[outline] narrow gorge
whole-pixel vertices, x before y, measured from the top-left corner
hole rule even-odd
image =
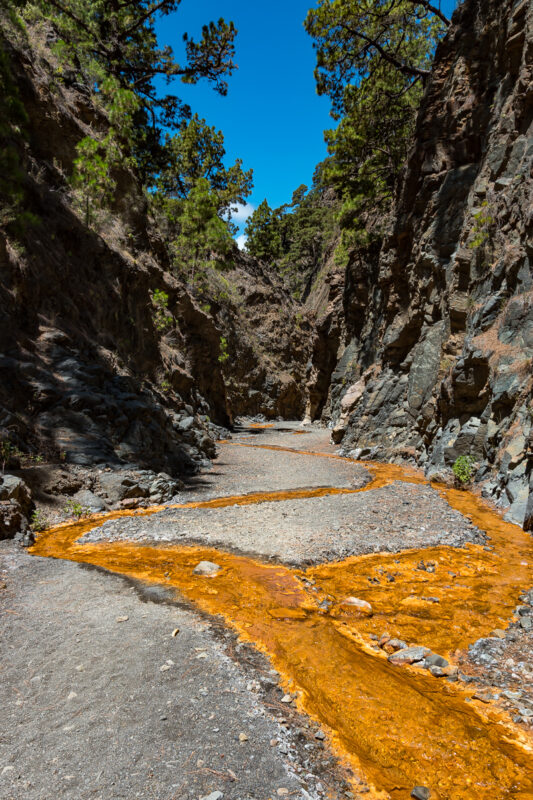
[[[235,66],[235,27],[222,18],[203,28],[200,40],[183,37],[184,61],[179,63],[163,36],[182,3],[69,0],[0,3],[0,529],[0,800],[272,800],[288,796],[301,800],[533,800],[533,6],[530,0],[316,0],[304,23],[315,44],[317,92],[330,96],[336,128],[326,133],[328,155],[288,204],[272,209],[265,199],[238,228],[253,183],[240,158],[229,167],[222,134],[161,85],[208,83],[225,99]]]

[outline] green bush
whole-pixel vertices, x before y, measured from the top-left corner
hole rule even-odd
[[[47,523],[45,519],[41,510],[37,509],[32,512],[31,517],[31,529],[35,532],[40,532],[44,531],[47,527]]]
[[[456,459],[452,467],[453,474],[459,484],[464,485],[470,483],[473,477],[475,462],[472,456],[462,455]]]
[[[64,510],[66,514],[78,520],[83,517],[89,516],[90,512],[88,508],[81,505],[80,503],[73,500],[69,500],[66,505]]]
[[[218,361],[222,364],[226,362],[229,359],[228,344],[226,337],[222,336],[220,338],[220,353],[218,357]]]
[[[168,310],[169,297],[167,293],[162,290],[154,290],[151,300],[154,309],[153,316],[154,325],[158,331],[163,332],[174,325],[174,318]]]

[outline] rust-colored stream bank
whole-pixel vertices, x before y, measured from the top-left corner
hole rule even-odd
[[[133,578],[170,585],[204,611],[222,616],[228,625],[269,656],[287,685],[300,693],[300,707],[329,727],[332,744],[374,788],[369,796],[407,800],[414,785],[430,786],[432,800],[533,800],[533,752],[529,743],[501,712],[472,700],[464,689],[416,669],[396,667],[368,647],[369,634],[391,633],[446,655],[508,622],[521,588],[533,584],[533,562],[530,538],[468,493],[439,488],[446,500],[489,534],[492,552],[475,545],[460,549],[441,547],[394,554],[373,554],[302,571],[269,564],[207,548],[139,545],[128,543],[79,544],[76,540],[102,521],[136,512],[119,512],[74,524],[62,525],[39,536],[33,554],[90,563]],[[376,489],[398,479],[421,484],[422,477],[393,465],[367,464],[375,478],[364,490],[319,489],[240,496],[184,505],[180,507],[215,507]],[[340,603],[349,594],[368,600],[375,610],[371,618],[357,618]],[[192,574],[199,560],[214,560],[224,568],[213,580]],[[317,607],[327,593],[335,599],[329,614]],[[415,569],[421,559],[435,562],[434,574]],[[394,583],[383,578],[387,573],[394,576]]]

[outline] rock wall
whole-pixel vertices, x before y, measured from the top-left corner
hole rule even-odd
[[[73,207],[67,176],[71,173],[76,144],[93,129],[105,125],[82,88],[58,81],[41,48],[18,48],[2,37],[2,46],[9,55],[10,75],[27,115],[24,135],[2,143],[18,150],[25,216],[17,209],[14,224],[0,227],[0,439],[9,441],[22,452],[41,459],[88,466],[96,464],[133,465],[179,474],[196,470],[215,454],[216,426],[229,423],[224,383],[218,359],[220,333],[213,319],[199,308],[171,271],[147,217],[145,199],[131,172],[117,174],[117,194],[109,219],[96,232]],[[160,330],[150,296],[156,289],[168,292],[168,326]],[[2,209],[9,208],[10,197],[3,196]]]
[[[323,418],[331,422],[334,438],[346,451],[369,457],[414,460],[433,476],[449,469],[460,454],[470,455],[477,461],[476,481],[484,483],[483,493],[507,508],[511,520],[523,523],[528,497],[528,437],[532,427],[533,339],[533,164],[533,7],[528,0],[467,0],[456,10],[449,33],[438,48],[434,70],[421,107],[414,144],[394,208],[390,230],[379,253],[355,253],[347,270],[342,307],[336,307],[343,327],[343,338]]]
[[[228,283],[229,291],[223,301],[218,303],[211,301],[211,311],[228,342],[228,359],[222,365],[229,407],[234,415],[255,416],[260,415],[269,419],[279,417],[290,419],[301,418],[304,414],[306,400],[305,367],[308,356],[312,325],[299,304],[293,297],[276,267],[260,263],[241,252],[233,258],[233,268],[224,275]]]

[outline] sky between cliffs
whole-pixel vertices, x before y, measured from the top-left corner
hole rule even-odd
[[[332,126],[329,98],[316,95],[314,76],[315,58],[311,39],[304,30],[303,22],[313,0],[271,0],[267,3],[250,0],[184,0],[177,14],[160,20],[157,27],[160,43],[171,44],[178,56],[182,54],[181,36],[184,31],[198,38],[203,23],[223,17],[234,22],[238,31],[236,43],[238,69],[229,80],[228,97],[220,97],[205,82],[194,86],[179,86],[176,91],[198,114],[224,133],[228,164],[241,157],[245,168],[253,168],[255,185],[247,207],[240,210],[236,221],[242,225],[247,214],[266,197],[272,208],[290,201],[294,190],[303,183],[310,185],[315,165],[327,155],[322,131]],[[441,0],[442,10],[450,16],[458,0]]]

